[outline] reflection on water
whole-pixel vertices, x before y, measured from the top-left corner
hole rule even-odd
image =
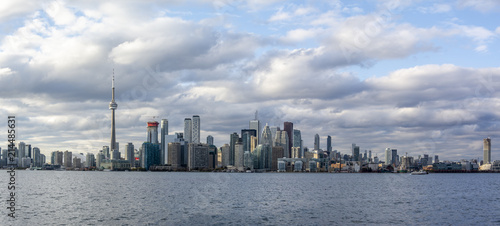
[[[187,225],[254,224],[274,225],[278,224],[309,225],[354,224],[449,224],[471,225],[500,224],[500,217],[498,213],[500,205],[500,174],[432,174],[424,176],[413,176],[406,174],[354,174],[262,173],[258,174],[236,173],[109,172],[18,171],[17,182],[17,217],[15,221],[7,219],[5,210],[0,219],[3,225],[36,225]],[[0,176],[0,183],[7,185],[8,176]],[[6,185],[1,196],[6,197]]]

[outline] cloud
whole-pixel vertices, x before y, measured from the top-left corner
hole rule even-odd
[[[245,3],[238,1],[203,2],[192,9],[181,1],[169,2],[147,2],[130,0],[120,4],[96,1],[52,3],[33,7],[0,17],[1,21],[15,21],[13,28],[6,29],[0,36],[0,103],[3,107],[0,115],[15,114],[19,121],[21,139],[41,148],[46,155],[55,150],[68,150],[76,152],[95,152],[109,143],[110,117],[109,106],[112,69],[116,75],[117,115],[117,136],[120,143],[132,142],[138,147],[145,138],[145,122],[150,114],[169,119],[170,132],[183,132],[182,120],[196,114],[202,116],[202,136],[215,136],[217,146],[227,143],[229,134],[247,127],[256,109],[263,124],[280,125],[285,121],[291,121],[302,133],[305,146],[312,146],[314,134],[333,135],[335,148],[346,154],[352,142],[380,154],[388,146],[414,154],[429,153],[438,154],[444,158],[460,153],[465,157],[473,158],[483,136],[496,135],[500,120],[500,101],[497,89],[500,77],[499,68],[463,67],[442,48],[451,47],[441,43],[461,36],[473,44],[477,51],[486,51],[495,43],[500,27],[493,32],[480,23],[464,25],[437,23],[426,26],[408,22],[398,15],[412,6],[422,6],[417,2],[397,4],[385,1],[378,5],[346,5],[339,1],[304,5],[282,4],[278,1],[254,1]],[[389,73],[378,73],[376,77],[360,79],[380,62],[390,64]],[[429,13],[447,11],[445,6],[436,4],[426,9]],[[217,23],[209,22],[220,19],[221,10],[232,10],[230,16]],[[434,64],[432,58],[446,58],[451,64]],[[167,8],[171,12],[190,11],[185,13],[165,13]],[[457,51],[466,55],[466,49]]]
[[[462,0],[457,3],[459,7],[464,8],[471,8],[478,11],[483,12],[489,12],[498,10],[500,6],[500,2],[493,0]]]
[[[417,10],[421,12],[426,14],[429,13],[433,14],[438,13],[444,13],[449,12],[453,9],[452,8],[450,5],[446,4],[438,4],[436,3],[431,6],[427,7],[418,7]]]

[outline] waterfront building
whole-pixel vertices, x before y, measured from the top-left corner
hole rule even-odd
[[[204,144],[198,144],[190,143],[188,149],[188,162],[187,166],[189,171],[194,170],[199,170],[208,169],[208,145]]]
[[[217,147],[214,145],[208,145],[207,143],[208,147],[208,168],[209,170],[213,170],[213,169],[217,168],[218,163],[217,160]]]
[[[77,157],[74,157],[73,160],[73,168],[77,169],[76,168],[80,169],[82,168],[81,165],[81,159]]]
[[[64,153],[64,163],[63,163],[66,168],[71,168],[72,166],[72,152],[70,152],[66,150]]]
[[[254,162],[253,167],[254,165],[254,169],[264,170],[268,170],[271,168],[272,162],[272,147],[268,145],[264,144],[261,144],[257,146],[257,147],[252,153]],[[286,151],[287,150],[283,151],[286,152]]]
[[[391,161],[394,166],[397,167],[399,164],[399,157],[397,153],[397,149],[392,149],[391,152],[392,161]]]
[[[112,156],[112,160],[119,160],[121,159],[120,154],[121,153],[117,150],[113,150]]]
[[[293,139],[293,123],[291,122],[284,122],[284,130],[287,134],[288,138],[288,149],[284,151],[286,151],[288,152],[288,156],[290,156],[292,155]]]
[[[237,142],[235,145],[235,162],[234,167],[236,167],[239,171],[243,171],[244,169],[244,154],[245,152],[249,152],[247,148],[247,150],[244,150],[244,144],[241,142]],[[245,134],[247,134],[246,132]]]
[[[161,148],[161,164],[166,164],[166,161],[165,161],[167,158],[166,150],[168,145],[169,144],[165,142],[165,136],[168,135],[168,120],[166,119],[162,119],[161,122],[161,131],[160,136],[161,144],[160,142]]]
[[[105,159],[105,156],[103,152],[102,151],[102,150],[97,154],[96,159],[96,167],[97,169],[101,169],[101,161],[102,163]]]
[[[278,170],[278,159],[284,157],[284,148],[281,146],[275,146],[273,147],[272,148],[272,153],[271,166],[271,170],[274,171]]]
[[[258,144],[262,143],[261,142],[261,129],[260,122],[257,118],[257,113],[255,119],[250,121],[249,124],[249,129],[257,131],[255,132],[257,133],[253,136],[256,136]]]
[[[277,161],[277,171],[280,172],[286,172],[286,162],[282,160],[278,160],[280,161]]]
[[[192,143],[192,122],[191,118],[185,118],[184,121],[184,139],[187,143]]]
[[[132,168],[135,164],[134,150],[134,146],[133,143],[129,143],[125,145],[125,149],[126,153],[125,156],[125,160],[129,161]]]
[[[229,165],[233,165],[230,163],[231,161],[230,145],[228,144],[224,144],[221,148],[220,146],[221,158],[221,164],[223,167],[227,167]]]
[[[41,157],[40,149],[38,147],[34,147],[33,150],[33,159],[32,157],[33,162],[33,166],[38,167],[42,167],[43,163]]]
[[[148,122],[147,123],[147,140],[146,142],[154,144],[158,144],[158,125],[159,123],[155,121],[150,121]]]
[[[210,135],[208,135],[207,138],[207,144],[210,145],[214,145],[214,137]]]
[[[314,150],[320,150],[320,138],[319,134],[315,134],[314,143]]]
[[[109,160],[103,160],[100,164],[100,168],[103,169],[109,169],[114,171],[127,170],[131,168],[130,162],[127,160],[111,160],[107,159]],[[158,145],[158,154],[160,151],[160,149],[158,144],[155,145]]]
[[[440,162],[439,159],[438,155],[435,155],[434,158],[434,163],[439,163]]]
[[[179,169],[177,168],[181,167],[181,143],[179,142],[170,142],[172,143],[168,143],[168,160],[167,164],[170,164],[174,170]]]
[[[87,153],[86,158],[85,166],[90,169],[91,168],[95,168],[96,166],[96,162],[95,155],[92,153]]]
[[[196,115],[194,115],[192,119],[192,143],[198,144],[201,143],[200,134],[201,125],[200,116]]]
[[[303,161],[298,160],[294,162],[294,172],[301,172],[303,169]]]
[[[156,166],[161,164],[161,160],[160,159],[161,156],[160,152],[161,152],[159,144],[157,143],[144,142],[142,146],[141,161],[141,167],[146,168],[144,169],[149,170],[150,166]]]
[[[253,156],[250,151],[248,151],[244,153],[244,168],[247,169],[253,170]]]
[[[491,140],[488,136],[488,138],[483,139],[483,164],[487,164],[491,163]]]

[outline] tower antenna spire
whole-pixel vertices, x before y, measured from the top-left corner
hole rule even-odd
[[[255,113],[255,120],[258,120],[258,110],[256,110]]]

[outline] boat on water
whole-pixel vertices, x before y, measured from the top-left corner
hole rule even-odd
[[[419,170],[421,171],[417,171],[411,172],[411,175],[426,175],[429,173],[427,171]]]

